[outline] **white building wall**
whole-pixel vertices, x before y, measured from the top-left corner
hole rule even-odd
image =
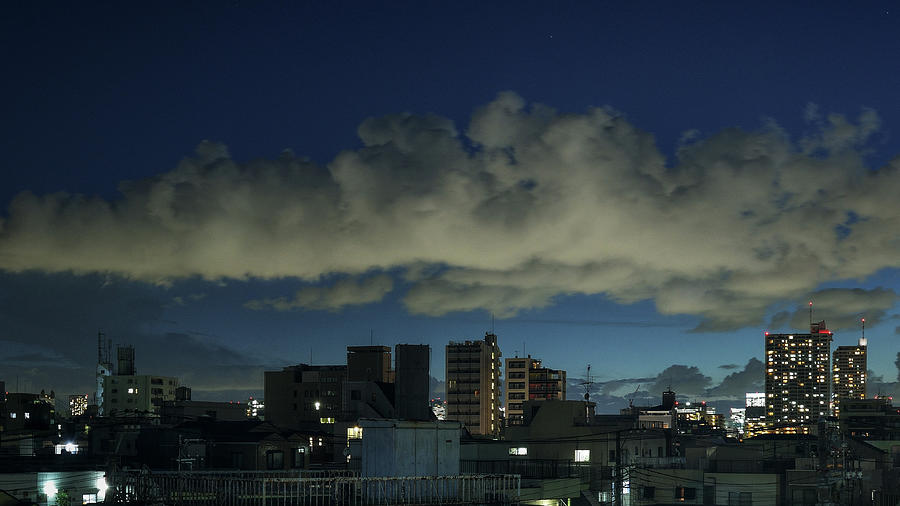
[[[363,477],[404,476],[442,476],[459,474],[459,436],[461,424],[457,422],[438,421],[430,422],[362,419],[358,422],[362,430],[361,473]]]

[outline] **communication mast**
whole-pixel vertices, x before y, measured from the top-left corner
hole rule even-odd
[[[591,373],[591,365],[588,363],[587,368],[586,379],[579,384],[584,388],[584,400],[589,402],[590,397],[590,393],[591,387],[593,383]]]

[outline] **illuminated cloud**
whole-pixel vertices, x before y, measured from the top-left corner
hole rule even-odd
[[[309,286],[297,291],[292,299],[283,297],[249,301],[245,303],[245,307],[256,310],[269,309],[280,311],[286,311],[299,309],[336,311],[348,305],[361,305],[380,301],[393,287],[393,281],[390,276],[382,274],[368,278],[356,279],[348,278],[339,280],[328,286]]]
[[[0,270],[111,274],[160,285],[195,275],[207,280],[296,278],[306,282],[408,269],[404,302],[411,313],[430,315],[484,308],[504,318],[524,309],[547,307],[560,294],[602,294],[621,304],[651,299],[660,313],[698,315],[701,331],[763,325],[774,304],[803,299],[828,281],[864,278],[900,263],[900,208],[894,204],[900,184],[900,158],[874,171],[863,162],[869,140],[881,125],[877,113],[866,108],[855,120],[807,108],[810,134],[794,141],[771,121],[756,132],[729,128],[705,138],[687,134],[670,164],[658,150],[651,135],[608,108],[595,108],[581,114],[563,114],[543,105],[529,105],[515,93],[505,93],[475,112],[465,130],[439,116],[394,115],[364,120],[358,131],[363,147],[342,152],[324,168],[286,152],[276,159],[239,163],[222,146],[206,142],[173,170],[147,180],[121,183],[121,198],[111,201],[77,195],[21,193],[14,199],[0,228]],[[386,277],[378,277],[351,284],[302,288],[296,296],[252,301],[248,307],[327,309],[377,301],[394,287]],[[860,296],[839,292],[818,294],[824,315],[828,297],[866,303],[850,310],[833,303],[835,325],[848,325],[858,311],[879,319],[897,297],[891,291]]]

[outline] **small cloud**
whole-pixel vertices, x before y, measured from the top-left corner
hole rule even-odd
[[[726,376],[720,384],[710,389],[707,394],[711,396],[719,396],[737,398],[742,398],[746,392],[758,391],[763,387],[764,373],[764,367],[762,362],[753,356],[748,362],[742,370],[733,373]]]
[[[309,286],[297,291],[292,299],[284,297],[252,300],[245,303],[244,307],[253,310],[261,310],[270,309],[278,311],[305,310],[317,310],[338,311],[347,305],[359,305],[377,302],[393,289],[393,281],[391,277],[385,274],[365,278],[347,278],[341,279],[328,286]]]
[[[702,374],[697,366],[689,366],[676,364],[669,367],[660,373],[650,387],[649,392],[653,394],[661,394],[665,389],[670,389],[679,394],[699,394],[704,392],[711,382],[711,378]]]
[[[739,365],[735,364],[725,364],[719,366],[720,369],[729,370],[736,369],[740,367]]]

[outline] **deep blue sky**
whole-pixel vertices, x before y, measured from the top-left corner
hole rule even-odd
[[[893,11],[889,2],[740,4],[728,2],[665,3],[657,2],[547,4],[543,2],[394,2],[390,4],[315,2],[302,6],[284,2],[102,3],[22,2],[3,6],[0,17],[3,182],[0,193],[3,217],[13,196],[27,190],[40,196],[60,191],[117,200],[119,182],[149,178],[170,171],[203,140],[224,143],[236,162],[276,158],[285,148],[325,166],[341,151],[361,148],[357,128],[364,119],[406,112],[448,117],[463,134],[474,111],[507,90],[560,111],[583,114],[592,106],[610,106],[640,130],[651,133],[670,166],[684,131],[697,130],[701,139],[733,126],[756,131],[773,118],[795,141],[815,129],[804,119],[808,104],[855,119],[864,107],[876,111],[882,124],[859,151],[873,170],[900,153],[900,9]],[[0,341],[38,346],[21,352],[65,356],[78,364],[92,360],[92,328],[107,327],[119,342],[139,341],[138,365],[166,367],[150,347],[154,336],[166,332],[202,336],[203,345],[225,350],[264,368],[313,359],[319,363],[340,361],[346,344],[368,344],[371,329],[380,343],[425,342],[433,346],[433,373],[443,375],[443,344],[450,339],[477,338],[492,325],[488,311],[456,312],[437,317],[409,314],[397,289],[379,302],[338,310],[251,311],[242,305],[248,300],[287,296],[306,284],[294,278],[204,281],[194,276],[180,277],[167,287],[106,273],[69,276],[37,267],[25,273],[4,273],[0,291],[8,301],[15,290],[43,287],[23,299],[46,309],[46,318],[64,318],[49,301],[57,283],[121,283],[152,300],[154,309],[113,325],[103,321],[60,322],[60,331],[43,341],[29,337],[45,330],[7,313],[7,328],[17,328],[16,335],[0,335]],[[762,356],[764,324],[706,333],[691,332],[702,320],[699,314],[659,315],[652,299],[622,306],[603,294],[560,293],[552,306],[494,322],[505,355],[526,350],[575,376],[590,362],[601,379],[653,377],[670,364],[696,365],[716,383],[731,370],[718,367]],[[873,349],[871,367],[891,381],[897,374],[893,362],[898,348],[889,310],[881,325],[869,330]],[[0,376],[28,375],[65,393],[83,375],[89,384],[92,366],[66,374],[38,373],[24,363],[2,364]],[[890,264],[873,277],[827,280],[821,287],[867,288],[900,286]],[[84,349],[54,349],[57,342],[84,339]],[[72,288],[72,300],[102,303]],[[767,312],[792,308],[798,301],[789,298]],[[837,335],[849,344],[857,331]],[[96,321],[116,308],[97,309]],[[185,376],[173,365],[168,373]]]

